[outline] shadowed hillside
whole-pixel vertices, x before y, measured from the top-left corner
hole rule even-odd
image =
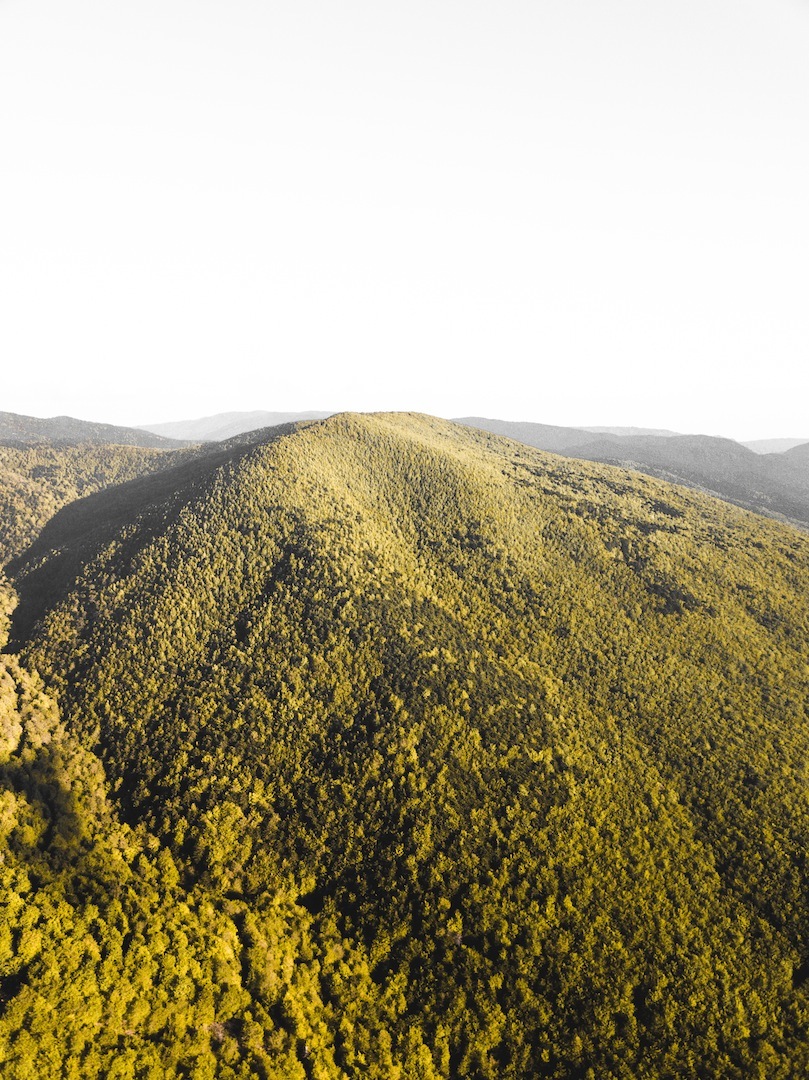
[[[182,458],[161,450],[124,446],[82,444],[68,447],[42,443],[35,446],[0,446],[0,568],[32,542],[48,520],[64,506],[91,493],[176,464]]]

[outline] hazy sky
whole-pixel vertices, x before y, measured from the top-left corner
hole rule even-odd
[[[237,409],[415,409],[445,416],[472,414],[564,424],[634,424],[747,438],[809,435],[809,0],[321,0],[0,0],[0,410],[138,424]]]

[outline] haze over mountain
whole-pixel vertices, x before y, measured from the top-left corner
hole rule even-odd
[[[582,428],[524,422],[518,422],[479,417],[463,417],[454,419],[455,423],[491,432],[550,452],[565,454],[570,450],[580,446],[586,437]]]
[[[311,419],[321,419],[330,416],[330,412],[281,412],[253,411],[223,413],[197,419],[162,423],[143,426],[142,430],[173,439],[179,439],[197,442],[214,441],[224,441],[234,436],[258,429]]]
[[[809,439],[805,438],[774,438],[772,439],[755,440],[742,443],[747,447],[757,453],[764,454],[784,452],[800,445],[809,444]]]
[[[760,454],[733,440],[701,435],[653,435],[595,434],[579,429],[469,417],[458,422],[513,438],[537,448],[578,458],[599,461],[645,472],[675,483],[681,483],[715,495],[757,512],[782,517],[809,528],[809,471],[800,463],[804,460],[800,445],[780,453]]]
[[[52,443],[64,445],[74,445],[82,443],[127,445],[168,449],[177,448],[178,444],[175,439],[136,428],[130,428],[81,420],[68,416],[42,418],[0,411],[0,443],[8,445],[34,445],[42,443]]]
[[[601,434],[608,434],[620,436],[643,436],[647,435],[662,436],[673,436],[681,433],[663,429],[656,429],[637,427],[625,427],[593,426],[580,428],[580,430],[592,433]]]
[[[478,1078],[687,1076],[792,1078],[809,1071],[806,763],[809,758],[809,540],[795,529],[639,473],[543,453],[514,441],[425,416],[340,415],[174,456],[174,464],[67,504],[7,566],[20,601],[10,614],[15,656],[6,660],[0,822],[8,838],[4,868],[12,935],[0,941],[0,1059],[5,1075],[152,1075]]]

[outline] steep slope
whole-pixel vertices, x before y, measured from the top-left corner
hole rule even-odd
[[[20,446],[53,443],[66,446],[72,446],[85,443],[111,445],[124,445],[168,449],[176,449],[180,444],[175,440],[139,429],[123,427],[80,420],[69,416],[60,416],[47,419],[0,411],[0,445]]]
[[[266,1049],[277,1035],[311,1076],[526,1077],[796,1076],[809,1070],[806,763],[809,759],[809,541],[795,530],[628,471],[566,460],[430,418],[400,415],[333,418],[135,482],[138,498],[105,491],[57,516],[15,573],[21,600],[16,636],[31,638],[22,653],[58,694],[70,735],[99,751],[121,813],[168,845],[185,881],[219,906],[241,903],[252,921],[243,935],[255,1036]],[[303,963],[310,976],[305,1009],[274,966],[268,913],[279,894],[308,917]]]
[[[64,1075],[97,1078],[136,1076],[234,1076],[305,1080],[294,1037],[280,1030],[266,1047],[254,1030],[269,1023],[265,1012],[255,1011],[249,986],[253,966],[248,953],[253,918],[239,902],[211,902],[204,889],[184,887],[172,855],[142,829],[133,830],[119,820],[110,803],[102,764],[63,729],[55,702],[44,691],[40,680],[10,656],[0,656],[0,1033],[0,1071],[6,1080],[29,1080]],[[288,1002],[307,1016],[312,982],[307,913],[277,892],[261,923],[271,957],[264,965],[264,977],[286,982]],[[0,618],[10,606],[7,583],[0,579]],[[295,967],[295,975],[284,979],[284,970]]]
[[[173,439],[181,439],[198,442],[211,441],[217,442],[227,440],[235,436],[260,429],[308,420],[325,418],[332,414],[325,412],[305,412],[297,413],[281,412],[254,411],[223,413],[191,420],[168,422],[142,426],[142,430]]]

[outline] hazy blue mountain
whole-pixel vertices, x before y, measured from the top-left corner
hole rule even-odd
[[[809,472],[799,457],[789,457],[782,453],[760,455],[733,440],[701,435],[671,437],[618,438],[606,436],[568,451],[572,456],[633,468],[664,479],[697,488],[758,512],[782,516],[804,525],[809,524]]]
[[[327,418],[332,413],[319,411],[291,412],[250,411],[248,412],[230,412],[194,419],[168,422],[142,426],[142,430],[169,438],[196,442],[213,441],[223,441],[246,432],[304,420]]]
[[[621,463],[637,462],[665,469],[686,470],[700,486],[709,487],[718,474],[736,477],[747,476],[749,470],[759,468],[760,458],[741,444],[729,439],[705,435],[635,436],[602,435],[594,439],[582,441],[574,450],[575,456],[594,460],[619,459]]]
[[[518,422],[479,417],[455,418],[454,422],[499,434],[551,452],[564,452],[568,447],[580,445],[582,441],[582,433],[621,436],[650,436],[671,437],[680,433],[664,429],[653,429],[640,427],[599,426],[571,427],[541,424],[530,422]]]
[[[77,445],[83,443],[125,445],[154,448],[177,449],[178,443],[175,439],[141,429],[131,428],[86,421],[67,416],[41,418],[7,412],[0,412],[0,443],[8,445],[35,445],[45,443],[54,443],[64,445]]]

